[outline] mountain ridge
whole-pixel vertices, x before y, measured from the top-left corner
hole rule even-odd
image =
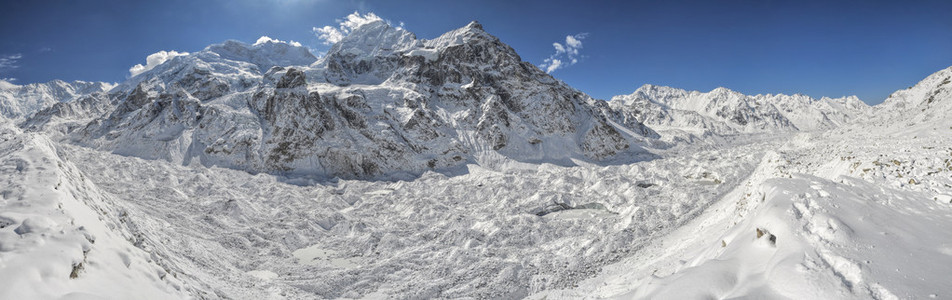
[[[120,154],[190,164],[195,160],[202,164],[222,166],[253,172],[364,178],[453,168],[467,163],[504,158],[523,162],[572,164],[572,160],[600,162],[623,156],[648,155],[647,147],[663,146],[652,141],[676,142],[716,136],[824,130],[839,128],[880,112],[902,108],[905,104],[883,104],[872,108],[853,96],[837,98],[776,94],[745,95],[721,86],[706,93],[648,84],[627,95],[618,95],[607,101],[594,99],[526,62],[513,49],[486,31],[475,21],[432,39],[419,39],[413,33],[379,20],[357,27],[318,59],[301,45],[265,38],[254,44],[231,40],[208,46],[203,51],[175,56],[103,92],[69,97],[21,123],[22,128],[37,131],[48,130],[75,143]]]
[[[19,119],[28,117],[36,112],[59,102],[68,102],[96,92],[106,92],[114,88],[115,84],[100,82],[75,81],[71,82],[60,80],[53,80],[45,83],[34,83],[23,85],[18,85],[3,81],[0,85],[0,117],[11,119]]]
[[[675,129],[681,131],[687,130],[689,135],[707,136],[712,135],[727,135],[744,133],[790,132],[794,131],[832,129],[849,123],[858,115],[870,109],[867,105],[854,96],[835,98],[823,97],[819,99],[800,94],[791,95],[770,94],[747,95],[722,87],[716,88],[709,92],[692,91],[671,87],[646,84],[631,94],[615,96],[608,102],[612,108],[623,112],[626,118],[633,118],[651,127]]]
[[[193,161],[254,172],[343,177],[366,177],[444,169],[497,156],[527,162],[603,161],[624,154],[648,154],[640,145],[655,133],[639,123],[627,123],[620,129],[598,101],[550,76],[531,64],[523,61],[514,50],[483,30],[481,25],[474,22],[432,40],[421,40],[401,28],[392,28],[384,22],[371,22],[354,30],[317,61],[304,54],[305,48],[271,41],[265,46],[283,49],[279,52],[234,41],[213,45],[202,51],[174,57],[119,84],[99,106],[107,111],[81,128],[67,129],[69,140],[82,145],[119,154],[189,164]],[[264,59],[254,51],[291,56],[275,60]],[[296,63],[290,66],[271,66],[274,61]],[[44,128],[43,120],[30,123],[33,128]]]

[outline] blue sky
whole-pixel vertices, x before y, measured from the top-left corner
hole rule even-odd
[[[297,41],[319,52],[328,49],[311,28],[336,25],[337,21],[356,11],[375,14],[416,33],[419,38],[432,38],[478,19],[486,30],[517,50],[523,60],[547,68],[546,58],[556,58],[564,63],[550,74],[599,99],[629,93],[645,83],[708,91],[721,85],[744,93],[803,93],[814,97],[856,95],[871,104],[878,103],[895,90],[911,86],[929,74],[952,65],[952,1],[663,1],[659,3],[635,1],[408,1],[256,0],[78,1],[3,1],[0,11],[0,78],[14,78],[17,84],[48,81],[54,79],[120,82],[129,76],[129,67],[144,63],[147,55],[164,50],[196,52],[208,45],[234,39],[252,43],[261,36]],[[553,42],[569,48],[557,55]],[[567,36],[577,37],[577,43],[565,41]]]

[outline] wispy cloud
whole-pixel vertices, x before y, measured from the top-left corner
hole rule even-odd
[[[19,67],[18,62],[22,57],[22,54],[16,53],[18,54],[4,55],[0,55],[0,69],[14,69]]]
[[[362,15],[356,11],[342,19],[335,20],[339,23],[337,27],[328,25],[321,27],[313,27],[312,30],[322,42],[325,45],[331,45],[338,42],[348,35],[352,31],[365,24],[368,24],[377,21],[382,21],[384,20],[372,12]],[[403,24],[401,21],[400,25],[402,28]]]
[[[582,42],[588,35],[588,33],[580,33],[578,34],[566,36],[564,43],[555,42],[553,45],[555,53],[546,58],[540,66],[540,68],[544,69],[547,73],[551,73],[559,69],[576,64],[582,56],[579,51],[584,47]]]
[[[0,72],[5,72],[14,69],[19,68],[19,61],[23,56],[19,53],[15,53],[17,54],[0,55]],[[0,73],[0,80],[9,82],[16,81],[16,78],[12,78],[2,77],[3,73]]]
[[[174,51],[160,51],[152,54],[148,56],[146,61],[146,65],[137,64],[129,69],[130,77],[133,77],[137,75],[152,69],[168,60],[178,56],[188,55],[188,52],[179,52],[172,50]]]

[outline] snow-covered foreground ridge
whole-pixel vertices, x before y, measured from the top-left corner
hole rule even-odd
[[[142,294],[157,298],[166,297],[178,298],[190,295],[182,282],[169,274],[166,260],[142,250],[149,246],[144,240],[148,234],[138,229],[135,220],[112,195],[103,192],[73,164],[60,158],[55,144],[41,135],[24,133],[3,123],[0,130],[0,218],[0,299],[36,299],[77,298],[105,296],[116,298],[139,298]]]
[[[871,109],[853,98],[813,99],[797,96],[746,96],[722,88],[706,94],[651,86],[607,102],[592,99],[521,60],[514,51],[474,23],[431,40],[417,39],[413,34],[378,21],[355,29],[320,60],[298,46],[268,39],[252,45],[231,41],[152,65],[109,91],[74,92],[28,118],[0,119],[0,299],[140,299],[489,298],[649,298],[672,299],[714,298],[879,299],[952,297],[945,268],[952,264],[952,236],[942,229],[952,227],[952,118],[952,68],[943,70]],[[383,181],[366,178],[402,172],[410,174]],[[320,175],[354,179],[314,178],[300,175]]]
[[[952,131],[952,122],[946,121],[911,132],[878,134],[852,129],[818,135],[802,134],[767,155],[747,182],[720,199],[706,211],[684,226],[647,246],[645,251],[604,269],[601,275],[585,281],[575,289],[543,292],[537,298],[667,298],[688,299],[703,298],[886,299],[942,298],[952,294],[952,289],[943,282],[946,266],[952,262],[952,236],[940,229],[952,225],[952,150],[947,141]]]

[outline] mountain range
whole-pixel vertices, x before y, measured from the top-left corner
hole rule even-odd
[[[0,117],[11,119],[25,118],[40,110],[51,106],[57,103],[74,101],[86,95],[111,90],[116,85],[102,82],[91,82],[81,81],[67,82],[59,80],[54,80],[46,83],[36,83],[24,85],[17,85],[4,81],[0,81]]]
[[[570,164],[583,161],[597,163],[648,155],[646,148],[711,136],[825,130],[860,121],[872,114],[936,105],[926,98],[942,97],[940,87],[948,83],[948,70],[940,71],[912,89],[897,92],[879,107],[870,107],[854,96],[816,99],[805,95],[746,95],[721,87],[706,93],[645,84],[631,94],[616,96],[607,101],[596,100],[523,61],[515,51],[474,22],[430,40],[418,39],[413,33],[378,21],[358,27],[319,59],[302,46],[269,39],[252,45],[232,40],[210,46],[199,52],[176,56],[119,84],[56,81],[22,86],[4,85],[0,106],[5,117],[22,119],[21,128],[49,132],[73,143],[118,154],[185,164],[197,163],[265,173],[351,178],[370,178],[448,169],[474,162],[490,165],[496,156],[524,162]]]
[[[817,99],[803,95],[747,95],[721,87],[705,93],[649,84],[605,101],[593,98],[542,71],[474,22],[430,40],[377,20],[354,29],[320,58],[298,44],[263,38],[252,44],[229,40],[191,53],[162,53],[163,60],[135,66],[131,77],[119,83],[62,82],[18,85],[0,82],[0,299],[94,298],[229,299],[399,298],[554,299],[603,298],[694,299],[698,298],[859,299],[939,298],[952,293],[945,279],[952,261],[952,236],[940,232],[952,225],[952,150],[948,144],[952,121],[952,67],[936,72],[912,87],[894,93],[882,104],[870,107],[855,97]]]

